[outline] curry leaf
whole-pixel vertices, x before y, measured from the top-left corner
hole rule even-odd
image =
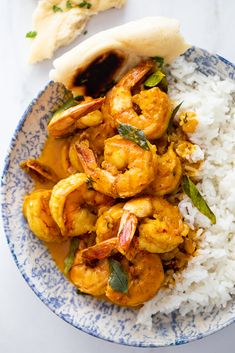
[[[173,110],[171,115],[171,119],[173,120],[181,106],[183,102],[183,100],[181,103],[176,106]]]
[[[79,245],[79,239],[75,237],[71,239],[69,252],[67,256],[64,261],[64,274],[66,275],[70,270],[72,266],[75,256],[77,250]]]
[[[157,63],[160,68],[163,66],[164,62],[164,58],[157,56],[151,58]]]
[[[166,78],[167,77],[163,77],[163,78],[159,84],[158,85],[159,89],[164,92],[167,93],[168,91],[168,82]]]
[[[183,185],[183,190],[188,196],[192,201],[192,202],[197,209],[208,218],[209,218],[212,224],[216,224],[216,217],[207,204],[195,185],[188,176],[184,176],[183,178],[183,182],[182,187]]]
[[[37,36],[37,32],[35,31],[29,31],[31,32],[27,32],[25,36],[27,37],[25,38],[35,38]]]
[[[160,71],[157,71],[154,73],[149,77],[148,78],[144,83],[145,86],[149,88],[151,88],[157,86],[165,76],[165,74]]]
[[[70,0],[67,0],[66,4],[66,8],[69,9],[71,9],[73,6]]]
[[[169,133],[171,133],[173,129],[173,125],[174,119],[178,111],[183,103],[183,101],[175,107],[172,112],[171,115],[169,122],[168,128],[167,131]]]
[[[63,11],[59,6],[55,5],[54,6],[53,4],[52,9],[55,13],[58,12],[63,12]]]
[[[118,128],[118,131],[120,135],[124,138],[129,140],[135,143],[145,150],[150,150],[148,143],[148,141],[143,131],[136,128],[130,125],[121,123]]]
[[[77,97],[73,98],[71,98],[63,104],[60,107],[53,115],[54,116],[60,113],[61,113],[66,110],[78,104]]]
[[[109,280],[109,284],[113,290],[118,291],[123,293],[127,293],[128,291],[128,276],[121,266],[121,265],[118,261],[111,259],[109,259],[110,275]]]
[[[83,1],[77,5],[77,6],[81,8],[85,8],[90,9],[92,6],[93,5],[85,0]]]

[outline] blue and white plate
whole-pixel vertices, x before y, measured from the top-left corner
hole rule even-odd
[[[89,296],[78,295],[75,288],[67,281],[57,268],[46,248],[30,231],[21,212],[24,195],[32,190],[32,182],[28,176],[22,172],[19,166],[20,161],[33,157],[37,157],[40,153],[46,138],[46,125],[51,114],[62,102],[66,101],[68,94],[63,85],[50,82],[35,100],[34,99],[19,122],[11,142],[9,154],[6,158],[2,181],[2,213],[4,228],[8,243],[15,261],[23,277],[38,297],[57,315],[75,327],[94,336],[117,343],[141,347],[155,347],[181,344],[204,337],[226,326],[235,320],[235,302],[230,302],[225,309],[216,309],[208,315],[203,313],[193,314],[182,317],[177,311],[169,315],[157,315],[154,319],[153,332],[136,325],[137,310],[118,307],[107,302],[95,299]],[[206,75],[218,75],[222,78],[228,78],[235,79],[235,66],[226,60],[216,55],[212,55],[202,49],[192,48],[186,52],[185,57],[187,61],[195,62],[199,70]]]

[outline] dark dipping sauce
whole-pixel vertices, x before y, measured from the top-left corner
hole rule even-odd
[[[109,86],[112,81],[114,74],[117,72],[125,60],[123,55],[118,52],[111,51],[111,52],[103,54],[90,64],[83,73],[78,73],[75,77],[73,85],[74,87],[81,86],[86,86],[86,95],[94,97],[98,97],[108,84]]]

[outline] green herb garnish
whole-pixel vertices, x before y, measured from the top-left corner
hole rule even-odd
[[[164,63],[164,58],[157,56],[151,58],[158,64],[159,68],[163,68],[162,67]]]
[[[156,57],[152,57],[156,64],[156,71],[145,81],[144,85],[149,88],[151,88],[157,86],[164,92],[167,93],[168,89],[168,82],[166,76],[166,74],[163,68],[164,62],[164,58],[157,56]]]
[[[216,224],[216,217],[207,204],[195,185],[188,176],[184,176],[183,178],[182,187],[183,185],[183,190],[188,197],[192,200],[192,202],[197,209],[208,218],[209,218],[212,224]]]
[[[167,76],[165,76],[158,85],[158,86],[160,89],[162,91],[166,93],[168,92],[168,81],[166,77]]]
[[[181,106],[183,102],[183,100],[181,103],[176,106],[173,110],[171,115],[171,119],[173,120]]]
[[[154,73],[149,77],[148,78],[144,83],[145,86],[149,88],[151,88],[157,86],[162,80],[165,76],[165,73],[164,75],[160,70]]]
[[[169,120],[168,128],[167,130],[168,134],[172,133],[173,129],[173,127],[174,119],[178,111],[183,103],[183,100],[181,103],[176,106],[173,110],[171,114],[171,116]]]
[[[53,5],[52,8],[52,9],[55,13],[58,12],[63,12],[63,10],[59,7],[57,5]]]
[[[70,98],[70,99],[60,106],[61,107],[57,110],[55,112],[53,115],[53,117],[58,114],[59,114],[68,109],[72,107],[73,106],[75,106],[79,103],[76,100],[76,98]]]
[[[121,265],[118,261],[111,259],[109,259],[110,274],[109,279],[109,284],[113,290],[124,293],[127,293],[128,291],[128,276],[121,266]]]
[[[92,6],[93,5],[85,0],[83,1],[77,5],[77,6],[81,8],[85,8],[90,9]]]
[[[35,31],[30,31],[26,33],[25,37],[28,38],[35,38],[37,36],[37,32]]]
[[[134,127],[133,126],[121,123],[118,127],[118,132],[122,137],[131,141],[135,143],[145,150],[150,150],[148,143],[148,141],[143,131]]]
[[[74,237],[74,238],[71,239],[69,252],[67,256],[64,261],[64,271],[63,271],[66,276],[68,272],[69,272],[72,266],[75,256],[77,250],[79,245],[79,238]]]
[[[165,68],[161,68],[162,73],[165,75],[157,86],[161,89],[159,90],[161,90],[166,93],[168,92],[168,82],[165,70],[163,69]]]
[[[67,0],[66,4],[66,8],[69,9],[71,9],[73,6],[70,0]]]

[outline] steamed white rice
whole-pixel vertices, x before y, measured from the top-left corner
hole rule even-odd
[[[220,307],[225,306],[235,292],[235,109],[232,94],[235,90],[235,83],[230,80],[221,80],[217,77],[208,77],[197,71],[195,64],[186,62],[184,58],[180,56],[171,67],[170,96],[177,104],[183,100],[182,111],[195,111],[199,120],[199,125],[196,132],[190,136],[191,141],[198,144],[202,150],[197,152],[206,159],[199,173],[200,182],[197,186],[216,216],[217,221],[215,225],[211,225],[209,220],[194,207],[187,196],[179,203],[179,208],[185,220],[191,228],[200,227],[197,235],[199,242],[199,249],[196,256],[192,258],[185,270],[175,275],[175,285],[166,289],[161,289],[155,297],[141,308],[138,315],[138,322],[151,327],[152,323],[151,317],[158,312],[169,313],[176,309],[183,315],[191,311],[198,312],[206,310],[210,311],[214,306]]]

